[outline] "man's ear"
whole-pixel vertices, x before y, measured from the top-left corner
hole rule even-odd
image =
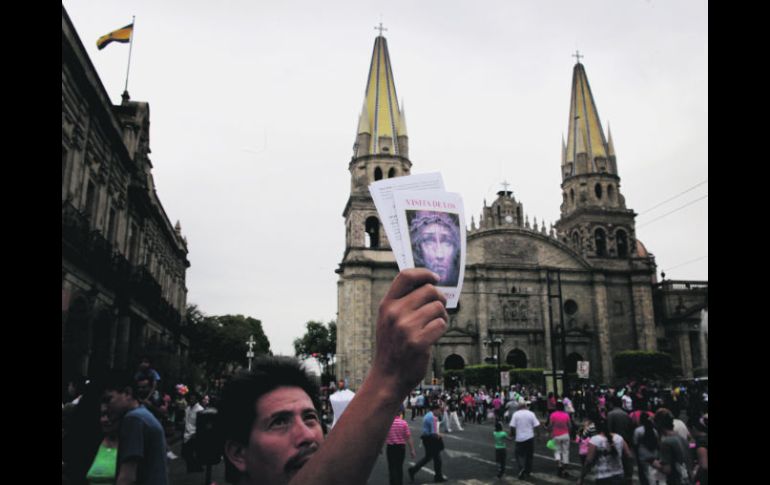
[[[246,473],[246,456],[248,448],[238,442],[231,440],[225,441],[224,452],[226,458],[242,473]]]

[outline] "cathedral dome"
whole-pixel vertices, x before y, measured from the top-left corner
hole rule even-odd
[[[636,242],[636,249],[638,256],[643,257],[648,257],[649,253],[644,245],[641,241],[637,239]]]

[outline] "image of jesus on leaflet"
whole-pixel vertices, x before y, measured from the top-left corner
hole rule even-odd
[[[446,212],[430,211],[418,211],[406,210],[407,220],[409,226],[410,238],[415,267],[420,268],[426,268],[438,275],[440,279],[436,286],[457,286],[460,270],[460,253],[461,247],[459,221],[458,215]]]

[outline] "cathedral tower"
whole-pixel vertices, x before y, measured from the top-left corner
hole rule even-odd
[[[351,179],[350,196],[343,213],[345,219],[346,237],[345,252],[337,272],[340,276],[338,283],[337,352],[337,375],[342,379],[347,379],[352,388],[357,389],[368,371],[373,357],[375,336],[374,330],[379,303],[398,270],[383,227],[367,187],[374,181],[410,174],[411,163],[408,158],[408,140],[403,107],[399,106],[386,38],[381,33],[375,40],[365,93],[349,168]]]
[[[578,61],[573,72],[567,145],[562,140],[562,193],[561,218],[556,224],[560,240],[589,258],[614,258],[627,259],[635,255],[634,212],[625,208],[625,200],[620,191],[620,181],[612,137],[608,129],[608,139],[604,135],[593,95],[590,88],[584,66]]]

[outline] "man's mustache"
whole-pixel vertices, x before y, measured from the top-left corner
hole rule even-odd
[[[317,443],[313,443],[308,446],[303,448],[295,455],[290,458],[287,462],[284,468],[286,472],[295,471],[304,466],[306,459],[313,454],[318,451],[319,447]]]

